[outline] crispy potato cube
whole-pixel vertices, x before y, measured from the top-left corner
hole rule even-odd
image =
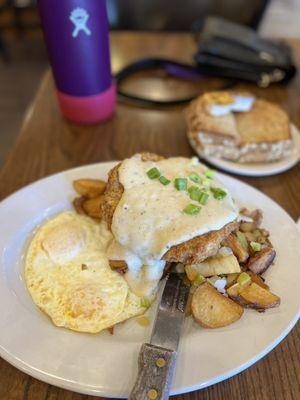
[[[86,213],[83,207],[83,204],[86,199],[83,197],[76,197],[78,198],[74,198],[73,203],[74,208],[77,213],[80,214],[85,214],[86,216]]]
[[[199,273],[196,264],[191,264],[193,265],[186,265],[185,267],[185,271],[188,278],[192,283],[197,277]]]
[[[231,286],[235,283],[236,283],[237,279],[239,275],[239,273],[231,273],[233,274],[228,274],[227,276],[227,280],[226,289]]]
[[[254,223],[252,222],[241,222],[240,225],[240,230],[244,233],[252,232],[255,228]]]
[[[105,190],[106,184],[104,181],[95,179],[80,179],[73,181],[73,186],[77,193],[81,195],[90,199],[98,197],[103,194]]]
[[[243,263],[244,262],[249,258],[249,254],[247,250],[244,248],[235,234],[231,233],[225,240],[223,243],[223,245],[230,247],[236,257],[237,257],[238,261]]]
[[[252,271],[247,271],[247,272],[251,277],[252,282],[256,283],[258,285],[267,290],[269,290],[269,287],[264,281],[260,275],[257,275],[251,272]]]
[[[257,308],[251,306],[251,302],[244,298],[240,295],[244,288],[239,282],[237,282],[230,285],[228,285],[226,289],[229,297],[236,302],[241,305],[248,308]],[[264,289],[268,291],[269,291],[269,286],[265,284],[263,279],[258,275],[255,274],[248,270],[247,274],[251,277],[250,283],[246,285],[248,286],[252,283],[254,283]]]
[[[91,217],[100,219],[101,217],[101,205],[103,201],[103,196],[99,196],[99,197],[88,199],[84,201],[82,206],[85,212]]]
[[[254,242],[255,242],[257,238],[255,236],[253,233],[254,232],[244,232],[244,234],[248,242],[249,243],[253,241]]]
[[[205,277],[210,277],[215,275],[226,274],[238,273],[241,271],[240,266],[238,262],[236,257],[232,254],[227,256],[214,256],[207,259],[201,263],[198,264],[186,265],[185,268],[188,278],[192,281],[200,274]]]
[[[258,228],[261,224],[263,218],[263,214],[261,210],[260,209],[256,209],[252,211],[250,211],[245,208],[244,208],[240,210],[240,212],[241,214],[252,219],[253,228]]]
[[[247,265],[248,269],[254,273],[255,274],[261,274],[267,270],[273,262],[275,258],[276,254],[276,251],[271,247],[267,247],[257,252],[252,256],[250,258]]]
[[[248,286],[241,290],[239,296],[249,304],[247,307],[262,310],[275,307],[280,304],[280,299],[278,296],[263,288],[254,282],[253,282]]]
[[[227,293],[230,297],[234,299],[239,295],[241,288],[240,284],[236,282],[237,283],[235,283],[227,288]]]
[[[226,326],[240,319],[243,313],[243,307],[235,303],[235,302],[219,293],[212,285],[206,282],[198,287],[193,295],[191,304],[192,314],[196,322],[202,326],[208,328],[217,328]]]
[[[197,286],[193,285],[190,288],[189,294],[186,306],[185,313],[186,316],[190,316],[192,315],[192,311],[191,307],[193,295],[197,288]]]

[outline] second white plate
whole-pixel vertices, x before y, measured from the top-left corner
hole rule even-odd
[[[287,157],[281,160],[273,162],[267,163],[240,163],[218,158],[207,156],[202,153],[203,152],[199,153],[199,157],[222,170],[232,173],[245,176],[269,176],[281,173],[291,168],[297,164],[300,160],[300,133],[298,129],[295,125],[291,124],[291,130],[292,138],[294,142],[294,146],[291,154]]]

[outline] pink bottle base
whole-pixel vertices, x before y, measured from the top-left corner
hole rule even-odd
[[[71,121],[81,124],[93,124],[102,122],[112,116],[115,109],[116,95],[115,85],[113,84],[110,88],[100,94],[96,95],[82,97],[76,96],[71,96],[57,90],[57,95],[61,110],[64,116]]]

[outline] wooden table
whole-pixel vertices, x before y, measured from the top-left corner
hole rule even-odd
[[[47,73],[41,83],[39,91],[25,116],[23,126],[17,141],[0,173],[0,199],[29,183],[50,174],[84,164],[123,158],[136,152],[146,150],[169,156],[182,155],[190,157],[193,153],[185,136],[185,125],[182,111],[183,107],[162,108],[139,108],[119,103],[114,117],[100,126],[82,127],[66,122],[60,115],[55,98],[53,82],[50,73]],[[249,400],[295,400],[300,398],[299,379],[300,374],[299,365],[300,356],[299,331],[295,328],[281,344],[267,356],[246,371],[228,380],[198,392],[174,397],[174,399]],[[190,34],[124,33],[113,33],[112,38],[112,58],[114,72],[132,60],[146,56],[164,56],[190,62],[195,51],[195,44]],[[94,399],[94,397],[81,395],[48,385],[26,375],[0,359],[0,400],[73,400]],[[300,164],[289,171],[274,177],[262,178],[238,178],[258,188],[275,200],[296,220],[300,215]],[[298,75],[288,87],[278,85],[267,89],[259,89],[251,85],[240,85],[267,99],[275,101],[288,110],[294,122],[300,126],[300,78]],[[189,84],[185,84],[184,89],[171,79],[167,79],[164,88],[159,88],[159,83],[155,73],[148,82],[137,77],[129,84],[137,90],[144,90],[158,96],[162,93],[168,95],[187,90]],[[296,61],[300,67],[300,41],[290,41],[294,48]]]

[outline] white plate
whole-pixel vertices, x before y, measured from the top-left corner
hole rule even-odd
[[[50,216],[70,207],[70,202],[74,195],[72,180],[82,177],[95,177],[105,179],[107,172],[115,163],[104,163],[70,170],[39,181],[15,193],[0,204],[0,252],[1,256],[0,277],[0,355],[16,367],[45,382],[68,389],[87,394],[111,397],[127,397],[132,386],[137,372],[137,356],[142,343],[149,340],[151,328],[143,328],[133,319],[117,327],[113,336],[106,332],[94,335],[82,334],[55,327],[50,321],[33,303],[24,285],[23,262],[28,239],[37,225]],[[264,226],[271,231],[271,239],[278,252],[276,263],[266,274],[268,284],[283,299],[280,307],[261,314],[251,310],[246,310],[241,320],[228,327],[216,330],[205,330],[196,325],[191,318],[187,318],[179,350],[177,368],[171,394],[178,394],[206,387],[236,374],[253,364],[276,346],[294,326],[299,315],[300,243],[296,225],[286,212],[266,196],[249,186],[230,177],[220,174],[220,178],[242,204],[251,207],[260,207],[265,211]],[[150,311],[151,321],[155,311],[155,306]]]
[[[240,163],[208,156],[194,149],[199,155],[200,158],[221,169],[228,172],[240,175],[249,176],[268,176],[281,173],[291,168],[297,164],[300,160],[300,133],[295,125],[291,124],[291,132],[292,138],[294,142],[293,150],[289,156],[281,160],[273,162],[267,163]]]

